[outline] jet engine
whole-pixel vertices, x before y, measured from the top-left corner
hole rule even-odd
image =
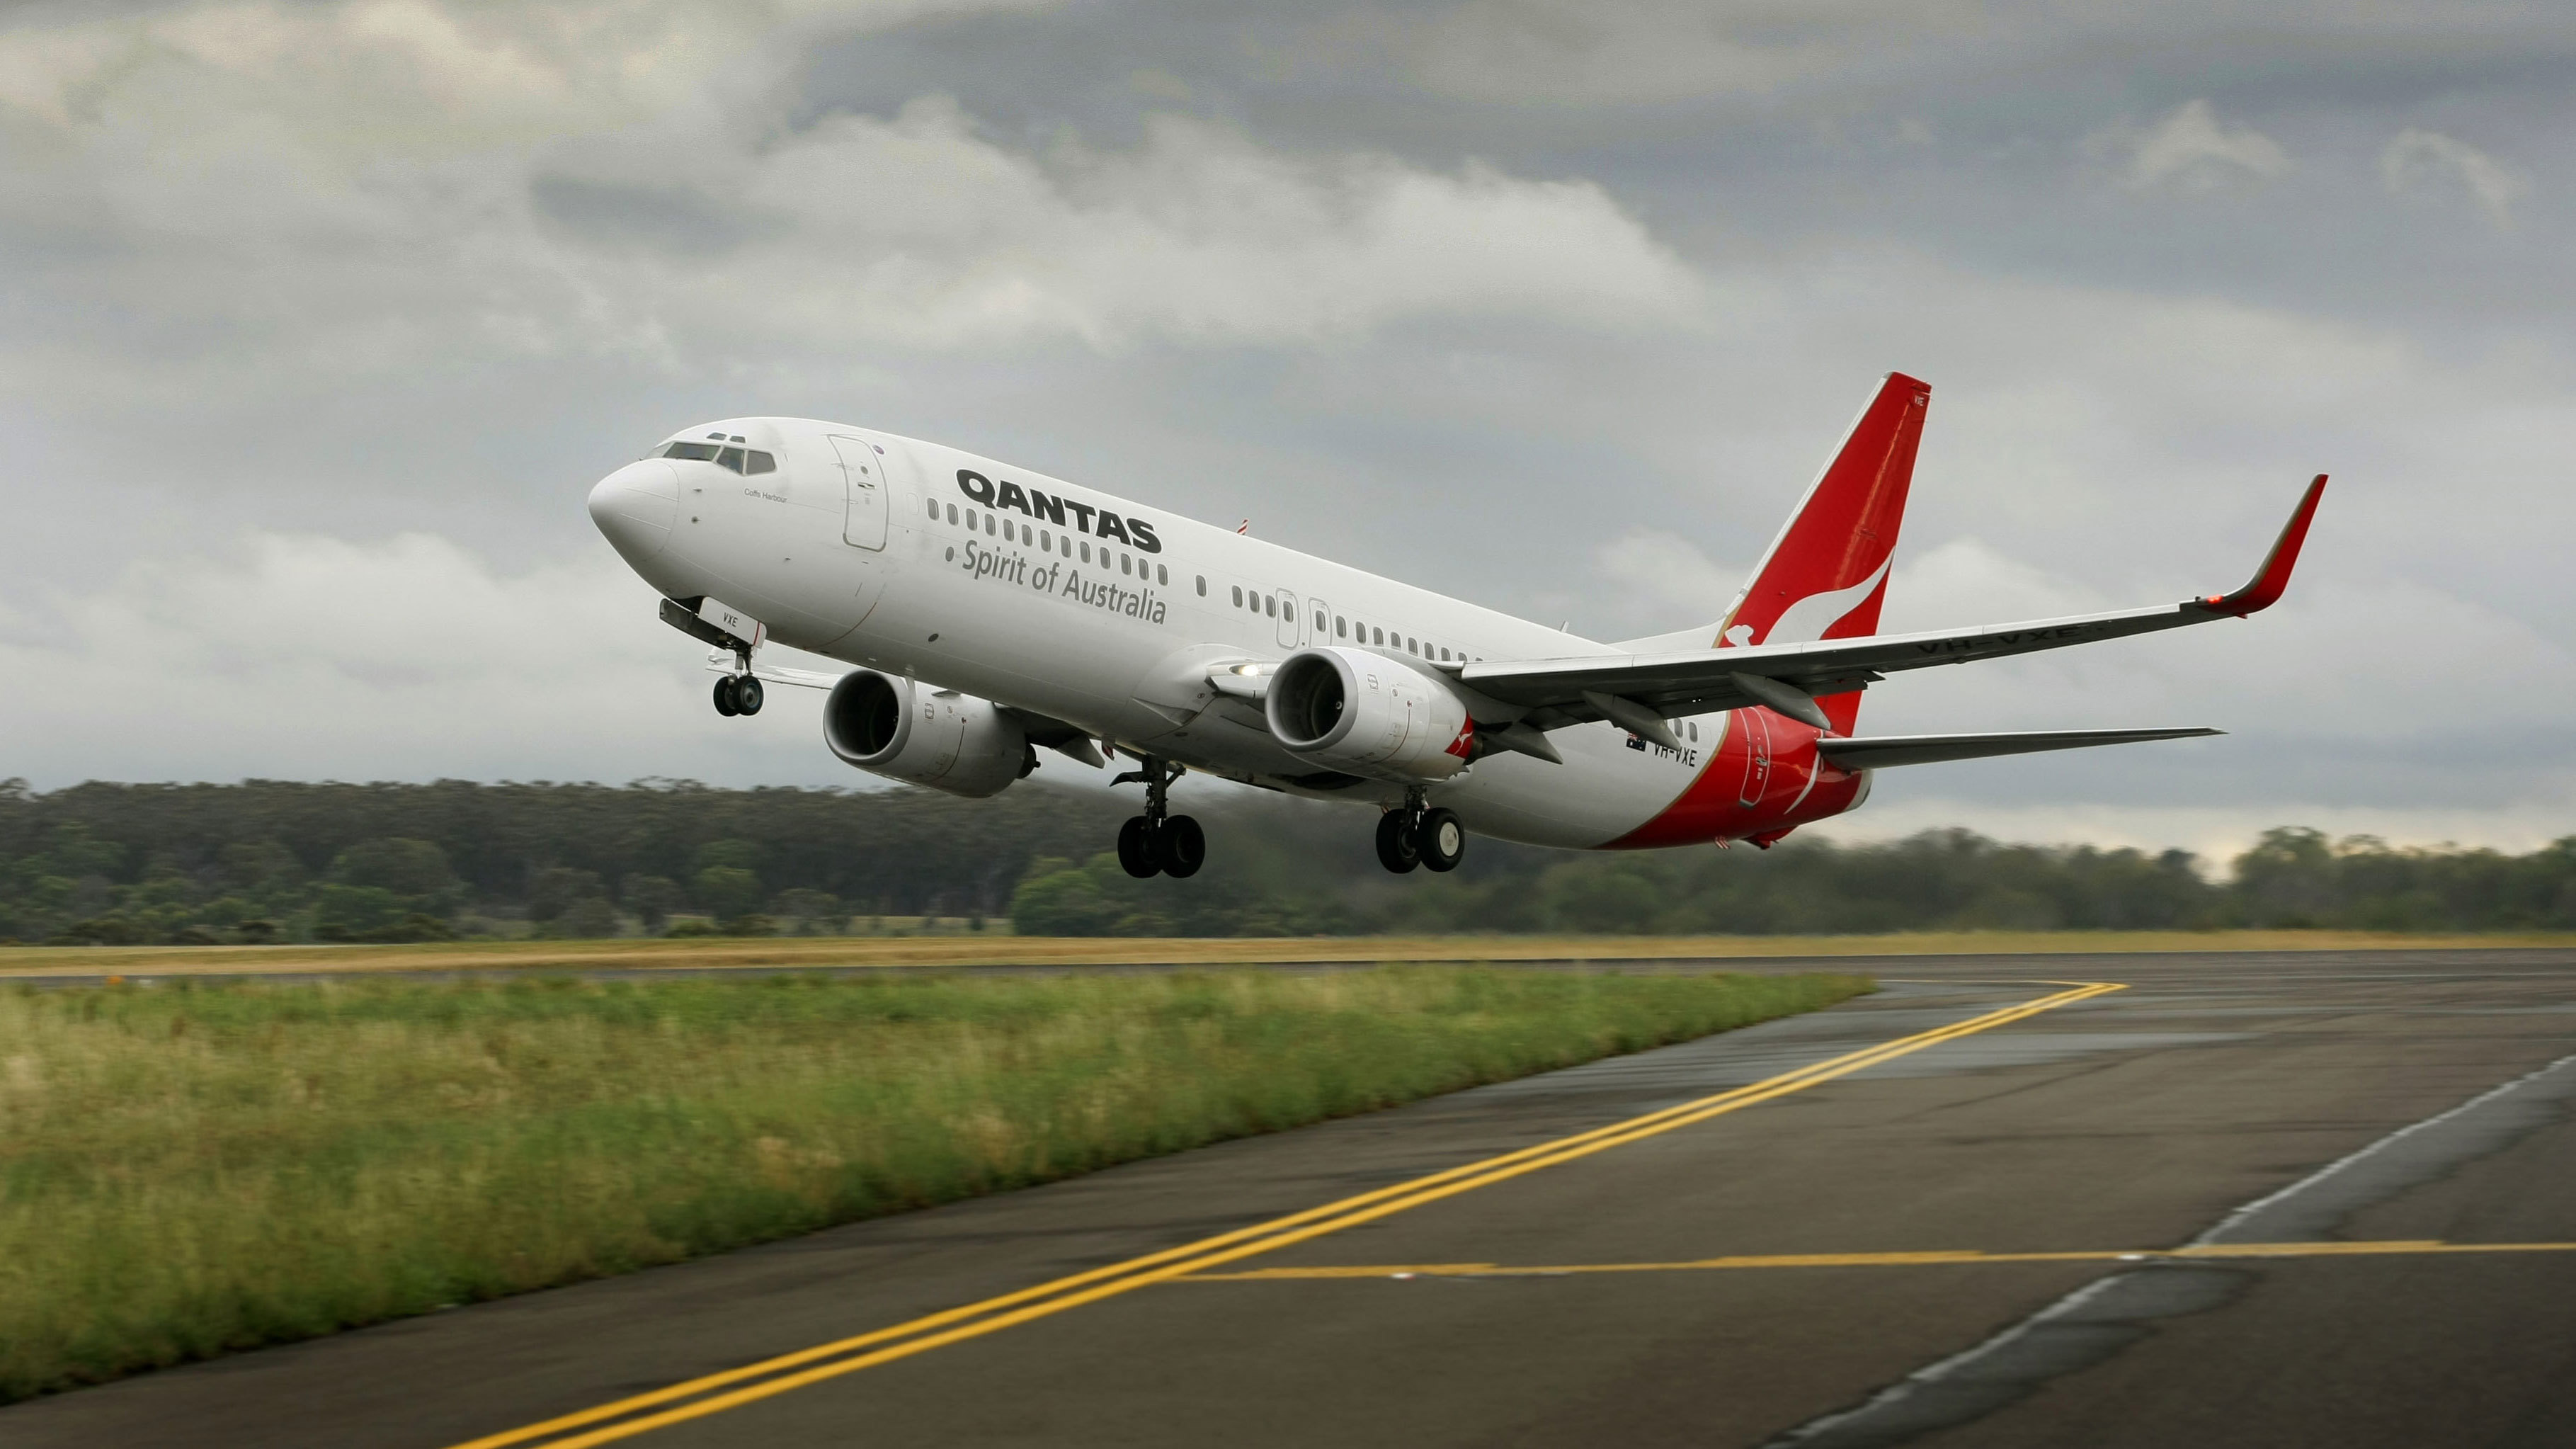
[[[969,798],[993,796],[1035,767],[1035,754],[1020,724],[985,699],[926,688],[907,678],[862,669],[843,676],[830,691],[823,710],[825,742],[839,759],[862,770]]]
[[[1413,785],[1446,779],[1468,764],[1475,729],[1463,703],[1443,682],[1387,655],[1341,647],[1319,647],[1296,652],[1278,666],[1269,681],[1264,707],[1271,734],[1289,751],[1325,769]]]

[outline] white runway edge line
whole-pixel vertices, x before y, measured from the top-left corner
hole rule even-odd
[[[1807,1422],[1768,1441],[1762,1449],[1879,1449],[1983,1417],[2031,1392],[2047,1381],[2107,1359],[2146,1334],[2149,1321],[2221,1306],[2251,1281],[2243,1265],[2171,1260],[2097,1279],[1965,1351],[1927,1365],[1855,1406]],[[2576,1054],[2571,1054],[2386,1135],[2292,1183],[2233,1209],[2190,1241],[2192,1248],[2239,1242],[2314,1241],[2350,1215],[2455,1166],[2491,1153],[2550,1120],[2557,1103],[2576,1097]]]

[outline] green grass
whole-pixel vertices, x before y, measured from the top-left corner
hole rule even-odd
[[[21,1397],[160,1365],[665,1262],[1252,1133],[1265,1132],[1822,1007],[1870,988],[1859,977],[1643,976],[1518,973],[1477,967],[1394,967],[1322,974],[1089,975],[1039,979],[762,977],[639,982],[239,984],[0,993],[0,1397]]]

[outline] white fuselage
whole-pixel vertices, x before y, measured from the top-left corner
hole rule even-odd
[[[1614,652],[1608,645],[952,448],[859,427],[762,417],[710,423],[675,437],[739,436],[777,459],[776,471],[746,475],[713,462],[653,457],[618,470],[593,491],[592,512],[631,567],[667,597],[714,597],[763,621],[772,640],[1067,722],[1095,736],[1223,776],[1325,798],[1394,804],[1404,789],[1371,781],[1322,790],[1297,783],[1327,776],[1277,745],[1258,706],[1212,687],[1210,668],[1241,662],[1274,662],[1307,645],[1345,644],[1404,660],[1556,658]],[[1640,749],[1625,730],[1598,722],[1551,732],[1564,763],[1493,753],[1430,791],[1481,835],[1580,849],[1618,842],[1666,810],[1716,757],[1727,714],[1674,723],[1686,750]]]

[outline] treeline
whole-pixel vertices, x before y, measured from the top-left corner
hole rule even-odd
[[[605,935],[698,930],[844,930],[852,916],[1000,916],[1034,858],[1095,851],[1130,807],[1102,796],[1023,789],[979,803],[919,791],[716,790],[690,782],[648,781],[622,787],[575,784],[358,784],[251,781],[236,785],[87,784],[40,794],[16,780],[0,782],[0,940],[109,943],[412,940],[483,934]]]
[[[0,941],[115,944],[439,939],[449,937],[918,930],[922,918],[1008,922],[1024,934],[1253,935],[1447,931],[1808,934],[1934,929],[2168,929],[2314,927],[2410,931],[2576,929],[2576,835],[2531,854],[2401,847],[2284,826],[2216,872],[2188,852],[2002,844],[1956,829],[1854,847],[1794,838],[1777,848],[1578,855],[1477,840],[1460,872],[1391,878],[1376,866],[1363,812],[1287,799],[1179,797],[1209,828],[1211,864],[1191,881],[1128,879],[1105,848],[1134,797],[1027,785],[980,803],[911,790],[722,790],[663,780],[618,787],[535,783],[83,785],[45,794],[0,781]]]

